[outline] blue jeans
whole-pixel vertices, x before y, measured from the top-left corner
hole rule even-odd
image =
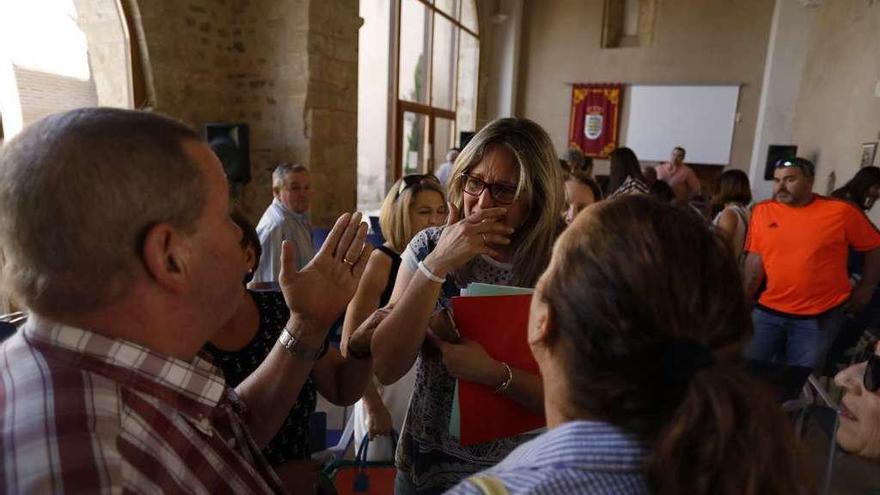
[[[845,320],[845,315],[841,309],[836,308],[813,318],[793,318],[769,312],[757,307],[752,312],[754,334],[744,353],[746,358],[759,361],[778,361],[792,365],[816,369],[822,365],[827,352]]]

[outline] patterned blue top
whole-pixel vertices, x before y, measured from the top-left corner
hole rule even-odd
[[[495,465],[517,447],[534,436],[526,434],[475,445],[465,446],[449,433],[449,422],[454,395],[455,381],[443,365],[442,356],[436,348],[426,342],[422,347],[416,362],[416,377],[412,395],[396,453],[396,463],[399,473],[407,476],[417,491],[431,493],[443,491],[452,487],[468,476]],[[450,307],[450,298],[458,295],[461,288],[472,282],[510,285],[514,275],[513,266],[479,255],[449,276],[443,286],[435,308]],[[402,255],[401,267],[412,272],[417,271],[417,263],[425,259],[438,243],[443,227],[425,229],[416,235]]]
[[[500,480],[511,494],[554,495],[584,494],[591,495],[639,495],[651,493],[644,471],[650,454],[635,437],[607,423],[588,421],[572,421],[557,427],[519,447],[497,465],[481,473]],[[484,493],[474,484],[466,480],[446,493],[450,495],[480,495]]]

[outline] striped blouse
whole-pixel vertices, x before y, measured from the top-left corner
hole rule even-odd
[[[103,493],[275,493],[284,491],[279,480],[262,455],[243,422],[247,408],[212,365],[197,356],[191,363],[156,353],[137,344],[33,318],[0,347],[0,491],[7,493],[49,493],[72,492]]]
[[[572,421],[561,425],[519,447],[496,466],[480,473],[476,477],[501,482],[510,494],[555,495],[646,495],[650,492],[644,472],[649,453],[634,437],[607,423],[584,421]],[[474,479],[467,479],[448,492],[447,495],[479,495],[484,493]]]

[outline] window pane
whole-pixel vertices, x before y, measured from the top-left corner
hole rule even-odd
[[[450,148],[454,147],[454,139],[455,141],[454,129],[455,121],[438,117],[435,118],[433,156],[433,173],[445,162],[446,154]]]
[[[427,104],[427,74],[427,68],[429,52],[429,39],[431,15],[425,5],[416,0],[403,0],[401,6],[399,96],[400,99]]]
[[[435,6],[441,11],[457,20],[459,19],[459,0],[435,0]]]
[[[401,136],[403,175],[415,173],[425,173],[428,154],[427,153],[428,142],[427,137],[427,116],[410,112],[404,112],[403,121],[403,127]]]
[[[465,32],[461,32],[461,45],[459,55],[457,100],[456,109],[457,127],[459,131],[475,131],[476,119],[477,88],[479,53],[479,44],[477,39]]]
[[[388,111],[389,101],[388,88],[390,83],[389,68],[389,50],[392,0],[361,0],[359,10],[364,23],[359,30],[358,71],[358,139],[357,143],[358,203],[358,211],[371,211],[379,209],[383,200],[386,181]]]
[[[462,0],[461,11],[461,21],[463,25],[475,33],[479,34],[478,27],[476,4],[475,0]]]
[[[432,63],[432,106],[447,109],[453,108],[456,75],[457,43],[457,34],[459,30],[453,23],[439,15],[435,15],[434,37]]]

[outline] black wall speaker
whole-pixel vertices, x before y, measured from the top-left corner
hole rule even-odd
[[[769,145],[768,149],[767,160],[765,166],[764,180],[772,180],[774,175],[775,165],[779,160],[792,159],[796,157],[797,150],[797,146],[793,145]]]
[[[459,150],[463,150],[476,133],[471,131],[461,131],[459,134],[459,144],[458,146]]]
[[[249,125],[242,123],[209,123],[204,126],[204,137],[223,165],[227,177],[230,182],[240,184],[248,183],[251,177],[250,170],[249,145]]]

